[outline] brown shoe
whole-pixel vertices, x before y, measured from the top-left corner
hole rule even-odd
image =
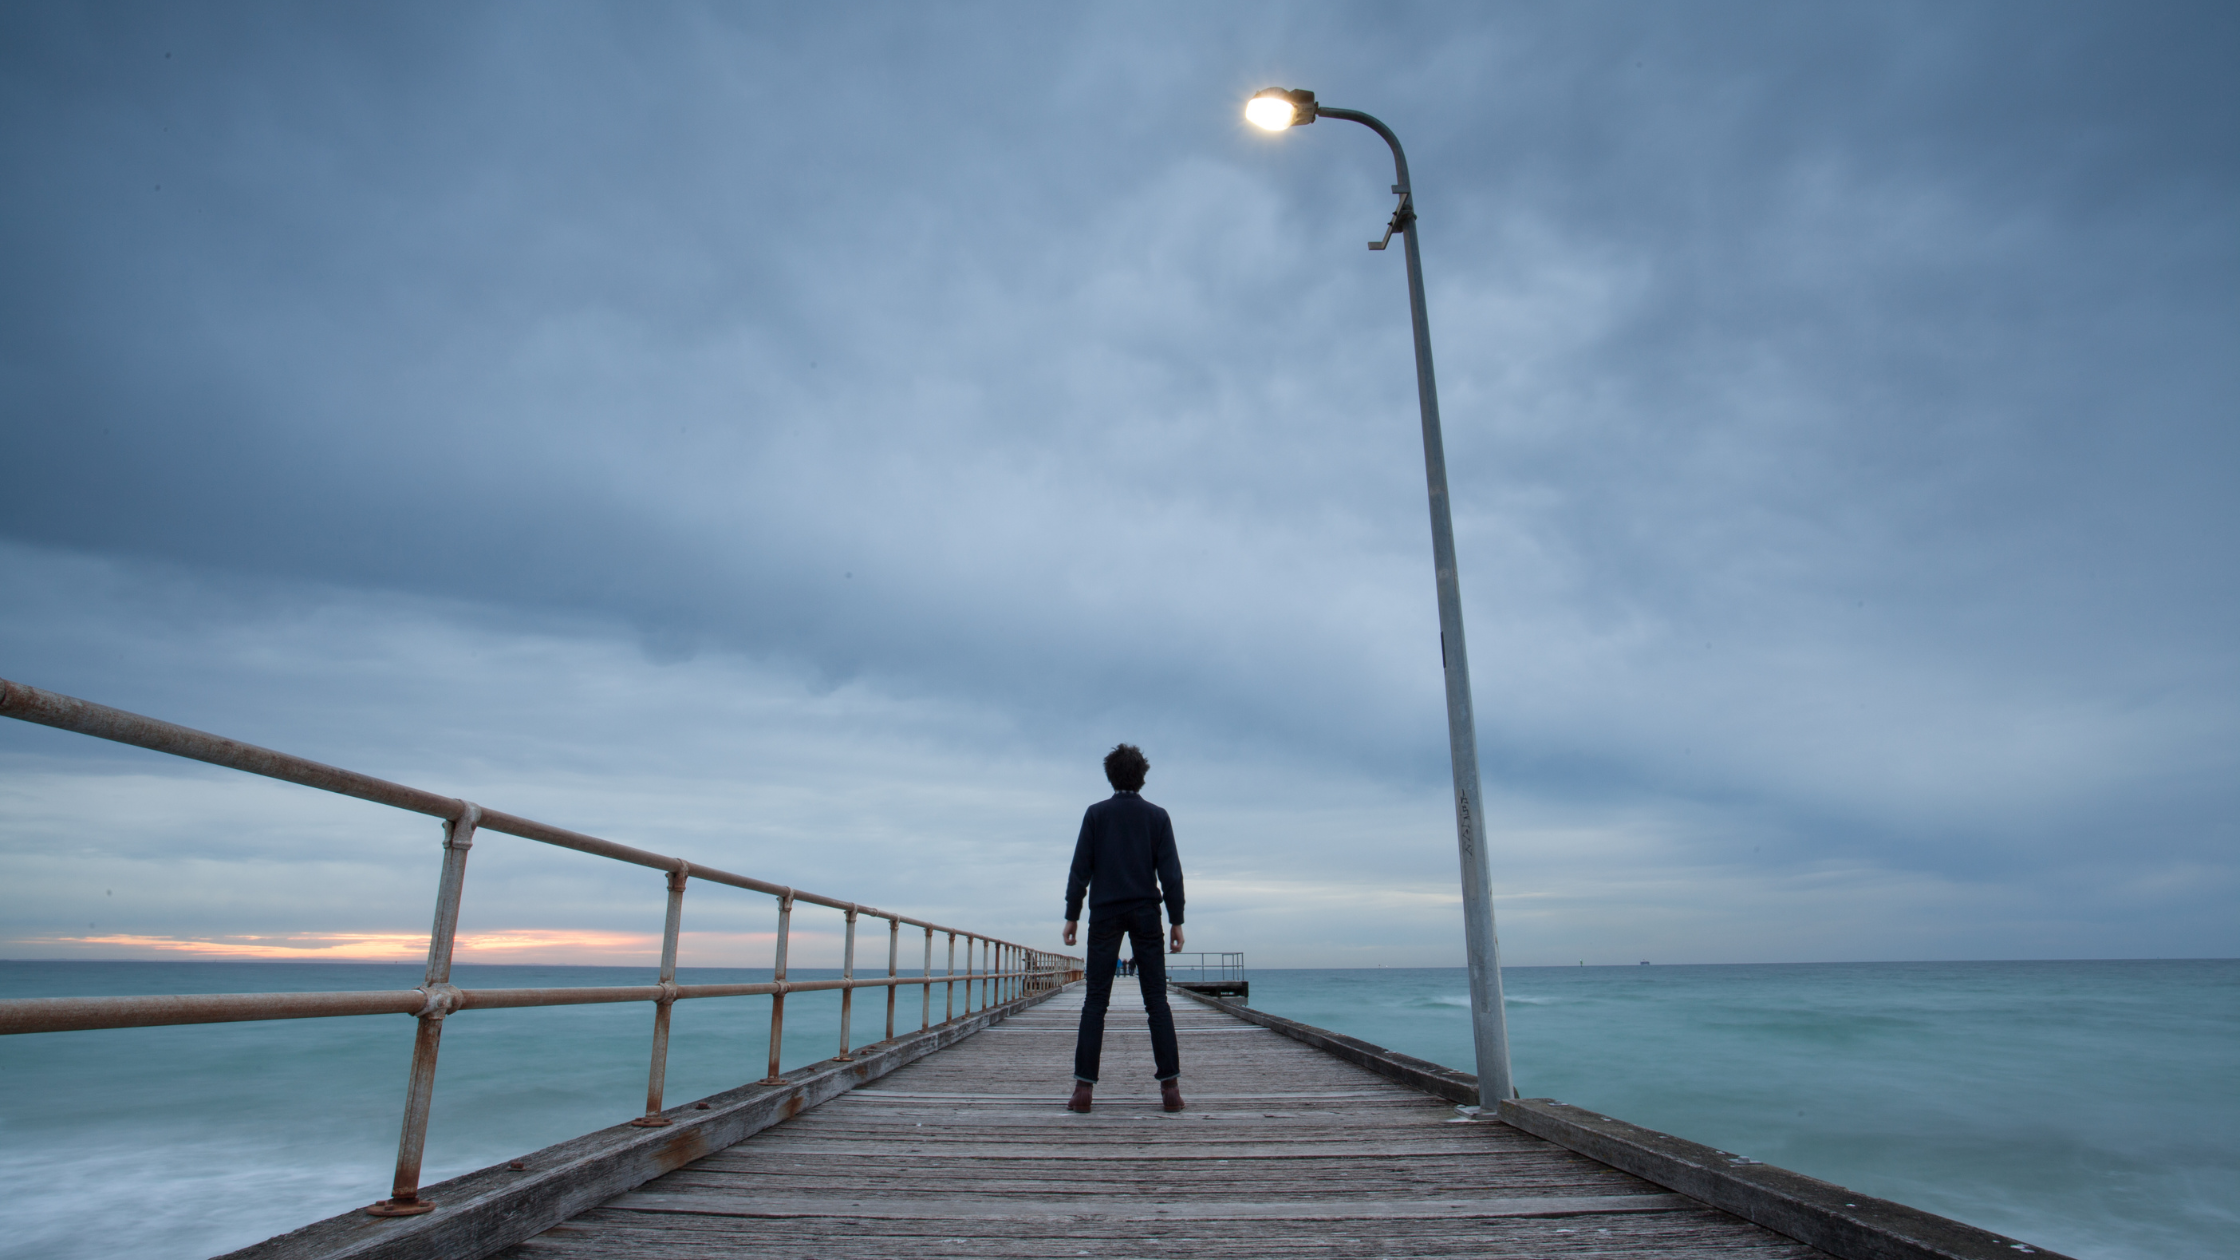
[[[1163,1110],[1170,1113],[1183,1111],[1186,1105],[1180,1093],[1178,1080],[1170,1079],[1160,1082]]]
[[[1072,1112],[1086,1114],[1091,1111],[1093,1086],[1086,1082],[1077,1082],[1073,1093],[1065,1108]]]

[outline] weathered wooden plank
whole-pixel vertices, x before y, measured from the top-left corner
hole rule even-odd
[[[1459,1219],[1698,1210],[1695,1200],[1668,1192],[1613,1196],[1284,1201],[1138,1201],[1080,1196],[995,1201],[957,1198],[898,1200],[890,1197],[841,1193],[788,1196],[749,1194],[678,1194],[639,1191],[623,1194],[603,1205],[607,1210],[774,1218],[824,1217],[863,1220],[1034,1222],[1046,1219],[1130,1221],[1155,1220],[1270,1220],[1324,1222],[1358,1219],[1425,1218]]]
[[[965,1228],[956,1222],[855,1221],[837,1218],[782,1221],[716,1217],[679,1217],[648,1227],[645,1214],[598,1211],[521,1245],[511,1257],[751,1257],[887,1260],[893,1258],[1097,1256],[1261,1260],[1274,1255],[1497,1258],[1526,1257],[1573,1260],[1819,1260],[1819,1252],[1701,1207],[1695,1212],[1611,1216],[1590,1222],[1566,1217],[1451,1220],[1391,1218],[1293,1224],[1282,1220],[1131,1222],[1121,1231],[1106,1222],[1024,1221],[1009,1229]]]
[[[655,1190],[666,1193],[732,1193],[829,1192],[840,1195],[876,1194],[900,1198],[944,1197],[966,1192],[995,1197],[1079,1196],[1084,1202],[1100,1198],[1170,1197],[1210,1201],[1220,1199],[1285,1200],[1455,1197],[1592,1197],[1612,1194],[1663,1193],[1662,1189],[1622,1175],[1588,1181],[1544,1177],[1492,1178],[1473,1176],[1466,1166],[1427,1170],[1411,1164],[1390,1164],[1363,1170],[1380,1176],[1330,1174],[1295,1179],[1265,1174],[1215,1178],[1173,1166],[1141,1166],[1087,1169],[1078,1177],[1047,1174],[1023,1178],[958,1175],[946,1186],[930,1168],[910,1177],[890,1178],[880,1172],[830,1173],[820,1170],[774,1170],[761,1174],[719,1174],[696,1169],[663,1180]]]
[[[1168,1160],[1160,1150],[1146,1149],[1135,1154],[1090,1161],[1034,1163],[992,1162],[974,1166],[989,1179],[1032,1177],[1075,1178],[1092,1177],[1123,1178],[1170,1168],[1176,1178],[1203,1177],[1217,1171],[1225,1178],[1250,1177],[1316,1178],[1345,1176],[1342,1165],[1323,1160],[1307,1162],[1226,1155],[1231,1167],[1211,1170],[1204,1160]],[[1564,1163],[1527,1156],[1504,1157],[1492,1152],[1450,1152],[1437,1155],[1387,1158],[1357,1153],[1351,1164],[1390,1172],[1412,1169],[1502,1179],[1537,1177],[1550,1181],[1598,1182],[1608,1176],[1632,1176],[1579,1156],[1577,1163]],[[689,1166],[695,1174],[767,1176],[797,1169],[823,1176],[846,1176],[873,1166],[862,1158],[838,1158],[799,1154],[780,1146],[764,1150],[706,1158]],[[937,1175],[926,1170],[929,1158],[891,1163],[881,1156],[876,1158],[876,1176],[898,1180]]]
[[[1340,1141],[1312,1142],[1290,1140],[1234,1143],[1148,1142],[994,1143],[955,1138],[913,1143],[879,1141],[829,1142],[795,1140],[785,1150],[793,1156],[824,1156],[845,1159],[1019,1161],[1046,1163],[1139,1161],[1154,1153],[1158,1160],[1226,1162],[1243,1159],[1288,1161],[1375,1158],[1414,1158],[1466,1153],[1472,1148],[1417,1143]]]

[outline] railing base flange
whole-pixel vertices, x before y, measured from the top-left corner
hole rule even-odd
[[[401,1203],[392,1199],[379,1201],[363,1209],[367,1215],[379,1217],[401,1217],[422,1215],[433,1211],[435,1206],[431,1201],[415,1200]]]

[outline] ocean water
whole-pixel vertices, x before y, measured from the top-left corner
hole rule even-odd
[[[2240,1242],[2240,961],[1509,969],[1505,974],[1517,1077],[1527,1095],[1551,1096],[2095,1259],[2236,1257]],[[386,1196],[413,1033],[408,1018],[365,1017],[0,1037],[0,1255],[11,1257],[206,1257]],[[629,1118],[642,1108],[651,1008],[634,1005],[467,1012],[448,1022],[428,1140],[429,1183]],[[1472,1060],[1461,970],[1253,971],[1254,1005],[1467,1070]],[[362,963],[0,963],[0,996],[410,988],[419,967]],[[767,1058],[768,998],[680,1002],[674,1018],[668,1097],[675,1104],[762,1076]],[[462,987],[647,983],[651,969],[459,966]],[[783,1060],[790,1069],[837,1049],[838,995],[790,997]],[[857,1042],[883,1032],[884,1002],[858,995]],[[682,969],[681,980],[767,979],[767,971]],[[900,1026],[917,1026],[915,994],[903,993]]]
[[[403,1015],[374,1016],[0,1036],[0,1208],[0,1257],[69,1260],[130,1256],[161,1260],[209,1257],[388,1196],[415,1024]],[[445,1022],[422,1181],[429,1184],[642,1114],[653,1017],[649,1003],[463,1012]],[[396,989],[418,985],[419,964],[0,962],[0,997]],[[761,1078],[767,1070],[770,999],[743,997],[679,1002],[674,1009],[665,1100],[672,1106]],[[654,968],[457,966],[452,980],[462,988],[642,984],[656,980]],[[787,998],[783,1063],[789,1070],[837,1052],[839,994],[817,993]],[[884,1035],[884,999],[858,993],[851,1027],[858,1046]],[[679,968],[680,983],[766,981],[770,970]],[[922,1013],[917,992],[898,997],[898,1028],[915,1029]],[[793,967],[792,979],[836,977],[839,972]],[[943,989],[935,988],[931,1018],[943,1018]]]
[[[1522,1094],[1557,1099],[2021,1238],[2089,1260],[2229,1260],[2240,1255],[2240,960],[1505,968],[1504,984],[1514,1072]],[[1337,971],[1260,970],[1250,973],[1254,1006],[1467,1071],[1474,1070],[1465,971],[1377,969]]]

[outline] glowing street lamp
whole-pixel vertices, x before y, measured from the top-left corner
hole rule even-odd
[[[1407,162],[1400,142],[1387,126],[1367,113],[1318,105],[1312,91],[1270,87],[1254,95],[1244,107],[1248,122],[1275,133],[1326,117],[1359,122],[1384,138],[1393,153],[1397,181],[1391,190],[1400,198],[1382,239],[1368,243],[1370,250],[1385,250],[1396,232],[1404,239],[1432,531],[1470,978],[1472,1017],[1481,1106],[1491,1115],[1502,1099],[1516,1096],[1508,1051],[1473,713],[1442,439],[1420,263],[1417,229]]]
[[[1249,121],[1269,131],[1280,131],[1292,126],[1309,124],[1314,121],[1317,110],[1313,91],[1269,88],[1257,94],[1246,103],[1246,115]]]

